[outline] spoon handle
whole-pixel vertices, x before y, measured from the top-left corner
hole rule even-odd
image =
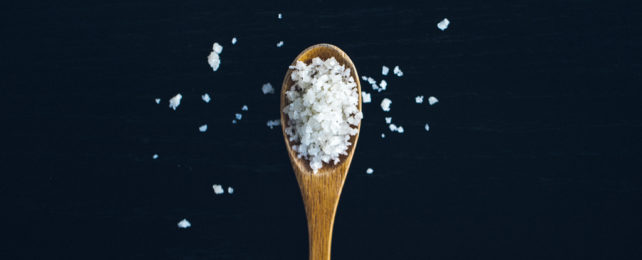
[[[322,182],[318,179],[301,186],[306,186],[302,190],[303,201],[304,201],[308,224],[310,260],[330,260],[331,245],[333,226],[341,189],[341,185],[337,185],[335,178],[322,178]]]

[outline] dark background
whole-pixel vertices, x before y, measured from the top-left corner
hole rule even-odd
[[[278,95],[262,95],[261,84],[271,82],[278,90],[288,64],[305,47],[322,42],[335,43],[349,54],[361,74],[381,80],[381,66],[401,65],[404,77],[387,76],[388,91],[373,94],[373,103],[365,104],[362,131],[336,217],[332,253],[334,259],[642,259],[641,101],[642,5],[635,1],[431,1],[415,3],[359,1],[334,4],[326,1],[286,2],[138,1],[58,1],[3,3],[1,88],[3,103],[0,195],[3,201],[1,259],[307,259],[307,234],[304,211],[280,130],[266,128],[266,120],[278,118]],[[215,40],[224,46],[220,70],[213,73],[205,60]],[[215,196],[210,185],[217,183],[236,188],[235,194]],[[436,106],[414,104],[415,95],[436,96],[441,100]],[[179,92],[185,97],[177,112],[167,108],[168,99]],[[389,133],[383,116],[406,128],[404,134]],[[250,107],[238,125],[230,122],[244,103]],[[378,105],[385,96],[393,100],[391,113],[383,113]],[[446,16],[452,23],[446,31],[437,30],[436,24]],[[175,224],[185,217],[194,225],[184,231]],[[208,91],[214,100],[206,105],[199,96]],[[198,133],[199,124],[209,124],[207,133]],[[375,168],[374,175],[364,174],[367,167]],[[240,39],[236,46],[229,43],[234,35]],[[429,133],[422,129],[427,121],[432,126]],[[282,39],[285,47],[274,47]],[[282,11],[283,21],[275,18]]]

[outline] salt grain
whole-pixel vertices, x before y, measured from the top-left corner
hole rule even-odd
[[[371,95],[369,93],[362,91],[362,102],[365,103],[371,103]]]
[[[417,96],[415,97],[415,101],[418,105],[419,104],[423,103],[424,96]]]
[[[217,53],[217,54],[221,54],[222,50],[223,50],[223,46],[218,43],[219,42],[215,42],[212,47],[213,51]]]
[[[338,164],[340,155],[347,155],[350,137],[357,134],[357,127],[364,116],[358,107],[359,95],[357,91],[357,86],[349,68],[339,64],[334,57],[324,61],[317,57],[308,65],[298,60],[295,66],[288,67],[292,70],[291,78],[294,83],[285,94],[289,104],[282,110],[289,118],[285,131],[293,145],[292,150],[296,152],[299,158],[308,159],[311,168],[315,173],[326,163]]]
[[[445,31],[448,27],[450,23],[450,21],[446,18],[445,18],[437,24],[437,26],[440,30]]]
[[[384,98],[381,103],[380,105],[383,111],[385,112],[389,112],[390,110],[390,106],[392,102],[390,99],[386,98]]]
[[[385,138],[385,134],[383,132],[381,135],[381,138]]]
[[[210,95],[206,93],[201,96],[201,97],[204,102],[209,103],[211,100],[210,96],[208,96]]]
[[[371,168],[368,168],[366,171],[367,174],[371,174],[375,171]]]
[[[158,154],[154,154],[152,158],[154,159],[158,159],[159,157],[159,155]]]
[[[274,93],[274,89],[271,84],[272,83],[266,83],[262,85],[262,90],[263,94],[272,94]]]
[[[235,120],[236,119],[232,120],[232,124],[236,124],[238,122]]]
[[[389,68],[388,67],[384,65],[383,67],[382,65],[382,75],[384,75],[384,76],[388,75],[389,71]]]
[[[235,45],[237,42],[237,38],[235,37],[233,37],[231,41],[232,45]]]
[[[282,13],[278,13],[277,17],[278,19],[282,19]]]
[[[425,125],[425,131],[429,131],[430,129],[429,125],[427,122]]]
[[[243,105],[242,109],[240,110],[244,111],[248,111],[248,106],[247,105]]]
[[[234,189],[232,187],[228,187],[227,192],[228,190],[228,194],[233,194],[234,193]]]
[[[362,80],[367,81],[368,79],[368,77],[366,76],[362,76],[362,78],[361,76]]]
[[[273,129],[275,126],[279,126],[280,124],[280,120],[276,119],[278,120],[268,120],[267,122],[267,126],[271,129]]]
[[[203,124],[205,125],[201,125],[199,128],[199,131],[202,132],[206,132],[208,128],[207,124]]]
[[[178,227],[179,228],[185,229],[191,227],[191,223],[186,219],[181,220],[177,225]]]
[[[156,104],[160,104],[161,100],[160,98],[156,98],[155,100]]]
[[[397,126],[394,124],[389,124],[389,127],[390,131],[394,132],[397,131]]]
[[[432,96],[431,95],[428,99],[429,104],[432,105],[433,105],[439,102],[439,101],[436,97]]]
[[[400,66],[395,66],[393,69],[393,73],[399,77],[402,77],[403,75],[403,73],[399,67]]]
[[[208,59],[208,63],[214,71],[217,71],[220,65],[220,59],[219,54],[218,54],[214,51],[213,51],[209,54]]]
[[[279,41],[276,45],[277,48],[279,48],[283,46],[284,44],[284,42],[283,41]]]
[[[403,126],[399,126],[397,129],[397,132],[400,133],[404,133],[404,129]]]
[[[182,97],[182,96],[180,93],[176,95],[169,100],[169,107],[173,109],[174,110],[178,109],[177,108],[180,104]]]
[[[387,82],[386,81],[382,79],[383,80],[381,80],[379,85],[382,90],[386,90],[387,84]]]
[[[242,114],[238,113],[237,114],[236,112],[235,117],[237,120],[241,120],[242,118]]]
[[[223,189],[222,185],[214,184],[212,187],[214,191],[215,194],[218,195],[222,194],[224,193],[224,189]]]
[[[385,122],[388,124],[390,124],[392,119],[391,117],[385,117]]]

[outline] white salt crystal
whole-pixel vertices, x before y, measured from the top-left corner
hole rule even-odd
[[[191,223],[186,219],[184,219],[179,222],[178,222],[177,226],[180,228],[186,229],[187,228],[191,227]]]
[[[236,124],[238,122],[235,120],[236,119],[232,120],[232,124]]]
[[[387,82],[386,81],[382,79],[380,82],[379,86],[380,86],[382,90],[386,90],[387,84]]]
[[[156,104],[160,104],[161,100],[160,98],[156,98],[155,100]]]
[[[389,127],[390,131],[394,132],[397,131],[397,126],[394,124],[389,124]]]
[[[399,126],[397,129],[397,132],[400,133],[404,133],[404,129],[403,126]]]
[[[358,134],[357,127],[364,116],[358,107],[359,97],[355,80],[350,74],[350,70],[333,58],[323,60],[316,56],[309,65],[300,61],[289,67],[292,71],[291,78],[294,83],[285,94],[289,104],[282,111],[289,117],[285,131],[291,142],[297,145],[292,145],[292,150],[296,152],[299,158],[303,158],[309,161],[310,168],[316,173],[324,164],[339,163],[341,155],[346,155],[350,144],[350,136]]]
[[[425,130],[428,131],[429,131],[430,128],[428,123],[426,123],[425,126]]]
[[[371,168],[368,168],[366,171],[367,174],[371,174],[375,171]]]
[[[205,125],[201,125],[199,128],[199,131],[202,132],[206,132],[208,127],[207,124],[203,124]]]
[[[381,135],[381,138],[385,138],[385,134],[383,132]]]
[[[272,83],[266,83],[262,85],[262,90],[263,94],[272,94],[274,93],[274,89],[271,84]]]
[[[232,45],[235,45],[237,42],[237,38],[235,37],[233,37],[231,41]]]
[[[169,100],[169,107],[173,109],[174,110],[178,109],[177,108],[180,104],[182,97],[182,96],[180,93],[176,95]]]
[[[234,192],[234,188],[232,187],[228,187],[227,192],[228,190],[228,194],[233,194]]]
[[[428,99],[429,104],[432,105],[433,105],[439,102],[439,101],[436,97],[432,96],[431,95]]]
[[[281,47],[285,44],[284,43],[283,41],[279,41],[276,45],[276,47],[280,48]]]
[[[153,159],[155,159],[159,158],[159,155],[158,154],[154,154],[153,157]]]
[[[237,120],[241,120],[242,118],[242,114],[238,113],[237,114],[236,112],[235,117]]]
[[[370,77],[367,78],[368,82],[368,83],[372,84],[376,84],[376,80],[374,78]]]
[[[385,112],[389,112],[390,110],[390,106],[392,102],[390,99],[386,98],[384,98],[381,103],[380,105],[383,111]]]
[[[208,63],[214,71],[217,71],[220,65],[220,58],[218,54],[214,51],[213,51],[209,54],[208,59]]]
[[[419,104],[423,103],[424,96],[417,96],[415,97],[415,101],[418,105]]]
[[[282,13],[278,13],[277,17],[278,19],[282,19]]]
[[[437,24],[437,26],[440,30],[445,31],[448,27],[450,23],[450,21],[446,18],[445,18]]]
[[[218,54],[220,54],[222,51],[223,50],[223,46],[221,45],[217,42],[215,42],[212,47],[213,51],[217,53]]]
[[[366,76],[362,76],[362,78],[361,76],[362,80],[367,81],[368,79],[368,77]]]
[[[402,77],[403,75],[403,73],[399,67],[400,66],[395,66],[393,69],[393,73],[399,77]]]
[[[371,95],[369,93],[362,91],[362,102],[365,103],[370,103],[371,101]]]
[[[248,106],[247,105],[243,105],[242,109],[240,110],[244,111],[248,111]]]
[[[267,122],[267,126],[271,129],[273,129],[275,126],[279,126],[280,124],[280,120],[276,119],[278,120],[268,120]]]
[[[215,193],[215,194],[219,195],[224,193],[224,189],[223,189],[222,185],[216,184],[215,183],[212,187]]]
[[[204,102],[209,103],[211,99],[208,93],[206,93],[201,96],[201,97]]]
[[[388,125],[389,124],[391,123],[391,119],[393,118],[389,117],[385,117],[385,121]]]
[[[382,65],[382,75],[384,75],[384,76],[388,75],[389,71],[389,68],[388,67],[384,65],[383,67]]]

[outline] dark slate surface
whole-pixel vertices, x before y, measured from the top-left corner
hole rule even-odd
[[[347,3],[341,8],[326,1],[312,1],[295,5],[277,2],[155,1],[136,0],[103,2],[41,2],[3,3],[1,94],[8,107],[3,109],[0,195],[4,201],[1,259],[307,259],[307,234],[304,213],[296,181],[289,164],[280,131],[266,128],[266,120],[278,118],[278,95],[263,95],[259,87],[269,81],[278,88],[288,64],[304,47],[321,42],[335,43],[349,54],[362,74],[381,79],[381,65],[400,65],[406,75],[385,77],[389,84],[387,92],[373,94],[373,103],[365,105],[361,136],[339,208],[333,242],[333,259],[640,259],[642,255],[641,221],[642,182],[639,158],[641,154],[641,6],[638,2],[574,1],[435,1],[407,4],[396,1]],[[205,60],[214,41],[224,44],[220,71],[212,72]],[[383,120],[387,114],[407,131],[402,135],[389,133]],[[237,189],[234,195],[214,196],[211,186],[215,182]],[[414,104],[414,95],[437,96],[441,101],[435,106]],[[167,107],[168,98],[180,92],[185,98],[176,112]],[[250,108],[238,126],[230,122],[244,103]],[[385,96],[393,100],[392,111],[384,114],[378,105]],[[190,220],[193,228],[180,231],[175,224],[184,217]],[[444,33],[435,26],[445,16],[453,22]],[[205,91],[214,97],[209,105],[199,99]],[[209,124],[207,133],[198,133],[199,124]],[[367,167],[375,168],[373,176],[364,174]],[[234,47],[229,42],[234,35],[240,40]],[[161,106],[154,103],[155,97],[163,98]],[[431,132],[422,130],[429,121]],[[274,47],[282,39],[285,47]]]

